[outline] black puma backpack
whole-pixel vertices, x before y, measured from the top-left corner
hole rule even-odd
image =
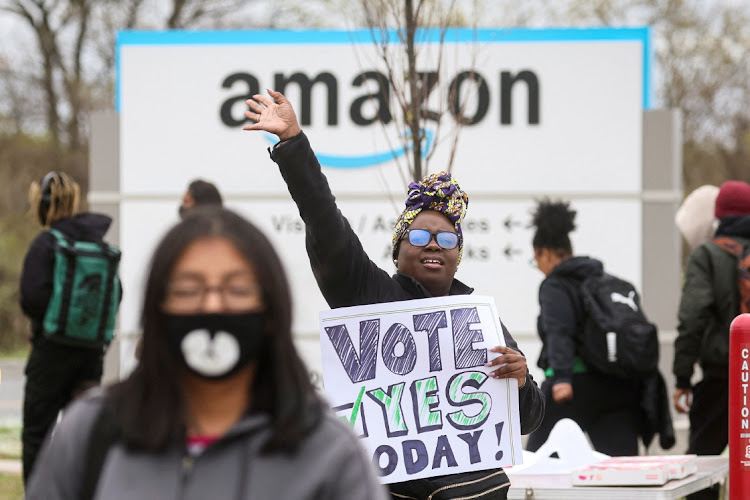
[[[580,343],[580,354],[586,364],[592,369],[601,373],[622,378],[639,378],[652,374],[658,367],[659,349],[656,326],[648,320],[642,310],[639,296],[633,285],[626,281],[606,273],[600,276],[589,277],[583,281],[581,287],[586,318]]]

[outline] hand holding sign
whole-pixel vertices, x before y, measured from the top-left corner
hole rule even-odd
[[[337,309],[321,312],[321,343],[325,389],[334,411],[354,429],[371,455],[383,482],[387,483],[515,464],[521,461],[517,386],[513,381],[525,382],[527,367],[525,357],[513,349],[495,345],[502,342],[501,327],[492,297],[462,296],[405,301]],[[488,363],[491,353],[500,354]]]
[[[508,347],[502,346],[497,346],[488,350],[491,352],[501,354],[485,365],[487,367],[500,366],[497,370],[490,372],[490,376],[497,379],[505,378],[518,380],[518,384],[519,388],[523,387],[526,381],[527,365],[525,356]]]

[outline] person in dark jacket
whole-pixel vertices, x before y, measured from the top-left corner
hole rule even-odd
[[[281,141],[271,149],[271,157],[277,164],[306,226],[306,246],[313,272],[322,293],[331,308],[472,293],[473,289],[454,278],[464,246],[461,225],[468,200],[452,176],[444,172],[426,177],[423,182],[410,184],[406,208],[397,221],[393,238],[393,258],[398,273],[391,276],[370,260],[349,223],[339,210],[318,162],[288,100],[280,92],[268,91],[274,100],[258,95],[247,101],[250,110],[245,115],[255,123],[245,126],[244,130],[263,130],[277,135]],[[514,378],[518,380],[521,432],[526,435],[538,427],[544,412],[544,401],[540,391],[527,369],[526,360],[508,330],[502,326],[506,347],[492,348],[499,355],[493,362],[493,366],[508,363],[492,372],[495,378]],[[394,498],[427,498],[439,488],[443,490],[469,482],[493,484],[493,491],[476,498],[489,499],[506,498],[509,483],[503,471],[473,472],[404,482],[389,485]],[[428,241],[418,241],[419,229],[430,232]],[[449,232],[451,237],[440,235]]]
[[[728,444],[728,402],[729,328],[732,321],[740,312],[737,267],[737,259],[714,242],[710,241],[698,245],[691,253],[688,261],[679,309],[678,335],[675,341],[673,372],[676,378],[676,387],[673,397],[674,408],[681,413],[689,412],[690,428],[688,452],[700,455],[716,455],[721,453]],[[750,244],[750,185],[740,181],[727,181],[721,185],[715,204],[714,213],[719,222],[714,238],[729,238],[746,247]],[[718,498],[718,488],[701,491],[689,498]],[[696,362],[700,364],[703,377],[695,386],[690,384]]]
[[[592,372],[576,351],[586,317],[583,307],[581,284],[586,277],[603,275],[604,270],[600,261],[587,257],[573,255],[569,234],[575,227],[575,211],[571,210],[568,203],[544,200],[538,203],[532,220],[536,229],[533,239],[533,245],[536,265],[546,276],[539,289],[540,312],[537,326],[542,345],[538,366],[545,371],[546,378],[541,387],[547,401],[544,419],[539,429],[530,435],[527,445],[527,450],[536,451],[545,443],[554,424],[563,418],[571,418],[588,434],[596,450],[611,456],[638,455],[639,417],[639,394],[637,381],[621,379]]]
[[[53,282],[55,237],[46,229],[34,239],[25,257],[20,282],[20,304],[24,314],[31,320],[31,349],[25,370],[26,377],[23,414],[22,446],[24,482],[28,481],[43,439],[55,422],[59,413],[71,400],[74,396],[87,388],[98,384],[102,375],[104,350],[100,348],[91,348],[68,346],[46,339],[42,332],[43,322],[52,293]],[[62,172],[50,172],[38,183],[32,183],[29,195],[32,208],[36,211],[40,224],[46,228],[54,228],[70,239],[76,241],[102,242],[112,220],[108,216],[92,213],[78,213],[80,193],[78,184],[68,175]]]

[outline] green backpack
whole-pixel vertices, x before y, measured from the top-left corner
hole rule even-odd
[[[119,306],[121,288],[117,271],[121,254],[118,248],[103,242],[73,241],[54,228],[49,231],[55,237],[53,285],[51,298],[43,322],[44,336],[53,341],[69,345],[83,347],[104,347],[113,339],[116,314]]]

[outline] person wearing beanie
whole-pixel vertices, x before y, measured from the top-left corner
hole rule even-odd
[[[464,240],[462,224],[470,200],[450,173],[439,171],[409,185],[405,207],[395,226],[392,240],[393,256],[396,273],[392,276],[371,261],[349,223],[339,210],[318,162],[289,102],[280,92],[268,91],[272,99],[258,95],[247,101],[250,110],[245,115],[254,123],[245,126],[244,130],[261,130],[278,135],[280,142],[270,150],[272,158],[277,164],[306,226],[306,245],[313,273],[324,297],[331,308],[454,295],[470,294],[474,290],[455,278],[462,255]],[[409,481],[389,485],[393,498],[427,499],[440,490],[440,498],[449,499],[456,486],[475,488],[476,499],[505,499],[510,483],[502,469],[469,472]],[[497,347],[492,351],[504,354],[495,360],[508,363],[491,373],[502,378],[518,379],[518,396],[522,434],[528,434],[538,427],[544,412],[544,401],[540,390],[528,371],[525,358],[507,329],[502,326],[506,347]]]
[[[728,241],[746,249],[750,243],[750,184],[733,180],[721,184],[715,203],[714,213],[719,222],[713,240],[698,245],[691,253],[688,261],[678,314],[678,335],[674,343],[675,355],[672,369],[677,381],[672,403],[679,413],[689,413],[690,431],[687,453],[702,455],[719,455],[728,444],[728,393],[729,327],[732,321],[740,312],[737,266],[737,258],[722,246]],[[692,499],[718,499],[719,488],[710,488],[689,496]],[[701,366],[702,380],[694,385],[692,379],[696,362]]]
[[[750,214],[750,184],[742,181],[726,181],[720,187],[715,204],[715,217],[720,220],[730,216],[744,216]]]

